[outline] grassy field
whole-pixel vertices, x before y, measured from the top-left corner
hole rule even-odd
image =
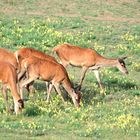
[[[46,90],[44,83],[39,81],[35,82],[36,91],[35,95],[28,98],[25,91],[25,97],[27,100],[22,114],[18,116],[6,113],[2,95],[0,95],[0,140],[15,140],[19,139],[36,140],[63,140],[67,139],[78,140],[95,140],[99,139],[104,140],[140,140],[140,1],[138,0],[110,0],[106,1],[100,0],[71,0],[67,1],[61,0],[0,0],[0,46],[8,49],[14,51],[24,46],[35,48],[44,52],[50,54],[53,47],[59,44],[66,42],[84,47],[95,49],[104,56],[111,58],[118,58],[124,56],[129,56],[126,60],[126,65],[130,75],[124,75],[115,68],[107,68],[101,69],[101,77],[105,90],[106,96],[102,96],[96,80],[92,71],[88,71],[81,90],[82,94],[81,108],[76,109],[70,100],[65,107],[54,91],[51,101],[48,105],[44,99]],[[75,86],[77,85],[80,77],[79,68],[68,67],[68,72],[71,79]]]

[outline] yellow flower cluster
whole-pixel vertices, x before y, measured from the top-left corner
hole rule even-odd
[[[128,129],[129,128],[130,129],[134,127],[137,127],[139,124],[139,120],[140,122],[139,118],[138,118],[131,114],[123,114],[119,116],[116,118],[116,123],[114,125],[123,129]]]
[[[126,35],[121,36],[121,38],[127,41],[130,41],[131,42],[137,39],[138,36],[136,35],[131,35],[129,32],[125,34]]]

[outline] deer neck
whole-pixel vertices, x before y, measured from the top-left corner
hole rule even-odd
[[[71,83],[69,78],[67,78],[69,77],[65,78],[64,82],[63,82],[65,87],[67,91],[72,92],[73,88],[72,83]]]
[[[111,59],[103,57],[99,57],[97,60],[96,66],[97,65],[99,65],[101,67],[115,67],[117,64],[118,60],[116,59]]]

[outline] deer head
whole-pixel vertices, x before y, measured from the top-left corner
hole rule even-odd
[[[24,108],[24,103],[22,99],[19,99],[15,105],[15,109],[16,115],[20,114],[22,112],[22,108]]]
[[[126,57],[121,57],[123,58],[119,58],[118,61],[117,67],[122,73],[127,74],[128,74],[128,71],[125,64],[124,59],[128,58]]]

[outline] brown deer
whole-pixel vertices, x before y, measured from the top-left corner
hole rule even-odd
[[[97,53],[95,50],[87,48],[82,48],[78,46],[76,46],[66,43],[64,43],[64,44],[56,46],[53,50],[58,56],[59,57],[62,64],[65,68],[69,65],[75,66],[78,67],[82,67],[82,70],[80,80],[79,89],[81,89],[82,83],[86,73],[88,69],[90,69],[94,70],[94,73],[97,80],[101,89],[103,89],[99,75],[99,69],[103,67],[116,67],[123,73],[128,74],[127,67],[126,69],[125,62],[123,61],[126,57],[116,59],[112,59],[106,58]]]
[[[17,72],[18,73],[19,73],[19,69],[16,57],[15,57],[14,53],[4,48],[0,48],[0,61],[7,62],[14,66]],[[6,94],[6,86],[3,87],[2,85],[2,92],[5,92]],[[29,89],[30,85],[26,87],[29,92]]]
[[[3,89],[4,89],[5,85],[8,85],[10,87],[12,96],[13,97],[14,105],[14,111],[17,113],[15,114],[19,114],[24,106],[23,100],[20,97],[18,93],[19,89],[17,88],[19,88],[17,82],[17,75],[15,67],[9,63],[8,62],[0,61],[0,80],[4,86]],[[7,110],[9,111],[8,101],[8,97],[6,92],[5,91],[5,90],[3,90],[4,102],[5,100]]]
[[[21,62],[22,60],[31,56],[34,56],[41,59],[45,60],[54,61],[52,62],[57,62],[57,60],[53,57],[49,55],[45,54],[45,53],[35,49],[31,48],[21,48],[21,49],[16,51],[15,54],[15,56],[19,65],[19,70],[20,72],[20,68]],[[27,85],[26,86],[26,87],[29,93],[31,91],[32,93],[34,89],[33,86],[34,80],[33,82]],[[17,79],[20,79],[22,74],[21,74],[17,77],[20,77]]]
[[[14,57],[14,53],[4,48],[0,48],[0,61],[7,62],[14,66],[17,71],[18,71],[18,65],[15,55]],[[5,95],[6,93],[7,87],[4,85],[2,85],[2,91],[5,96],[7,95]]]
[[[23,74],[27,71],[29,78],[30,79],[25,80],[21,85],[21,90],[27,84],[28,84],[33,81],[37,79],[41,79],[42,80],[50,83],[49,85],[47,97],[47,101],[49,101],[49,97],[51,92],[53,85],[58,94],[62,99],[64,101],[63,97],[61,96],[60,85],[61,84],[62,84],[71,97],[73,102],[76,107],[79,107],[80,98],[80,94],[78,91],[78,95],[75,91],[71,83],[67,73],[65,69],[61,64],[50,61],[43,60],[36,57],[30,56],[32,57],[25,58],[21,63],[21,73]],[[21,93],[22,95],[22,90]]]

